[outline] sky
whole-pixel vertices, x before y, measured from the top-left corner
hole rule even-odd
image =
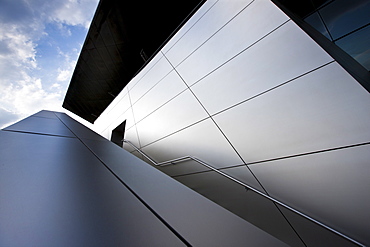
[[[41,110],[66,111],[61,107],[76,63],[99,0],[0,0],[0,129]]]

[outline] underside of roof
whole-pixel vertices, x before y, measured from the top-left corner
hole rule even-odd
[[[104,110],[127,84],[146,64],[150,59],[202,4],[206,0],[168,1],[151,1],[147,0],[135,1],[125,1],[101,0],[94,17],[89,30],[63,103],[64,108],[93,123]]]

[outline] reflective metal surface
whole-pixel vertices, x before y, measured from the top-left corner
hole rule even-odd
[[[224,27],[216,33],[192,54],[176,68],[188,84],[191,85],[238,54],[256,42],[288,20],[287,16],[280,11],[271,1],[267,0],[254,1]],[[254,66],[265,66],[256,62]],[[268,50],[266,54],[271,56]],[[192,69],[188,70],[191,65]],[[274,40],[274,43],[279,41]],[[244,64],[240,64],[242,67]]]
[[[251,190],[247,190],[243,187],[220,175],[212,171],[176,177],[177,180],[187,186],[222,206],[251,223],[277,237],[292,246],[305,246],[272,202],[258,195]]]
[[[245,183],[260,191],[264,193],[265,192],[264,190],[250,171],[247,166],[243,165],[243,166],[236,167],[224,169],[221,170],[221,172],[225,173],[244,183]]]
[[[213,120],[208,119],[194,125],[144,147],[142,150],[158,162],[160,162],[188,155],[194,156],[218,168],[241,164],[243,163],[236,153],[212,121]],[[140,142],[142,139],[139,131]]]
[[[60,113],[56,112],[55,114],[62,123],[75,135],[81,138],[91,139],[99,141],[106,141],[103,137],[95,133],[95,132],[76,121],[67,115],[63,113]]]
[[[142,73],[144,74],[142,78],[130,89],[129,90],[131,101],[132,105],[133,104],[138,100],[149,90],[156,84],[161,80],[173,69],[166,59],[161,56],[159,53],[156,57],[158,60],[148,71],[147,73]]]
[[[330,64],[321,69],[295,80],[285,85],[214,116],[215,120],[236,149],[246,162],[251,162],[331,148],[366,142],[370,139],[370,131],[369,127],[370,119],[368,112],[370,108],[370,98],[368,93],[340,67],[336,64]]]
[[[175,71],[169,72],[169,74],[156,84],[152,83],[153,87],[146,93],[142,90],[142,96],[133,106],[135,114],[135,118],[137,122],[141,120],[149,114],[160,107],[164,104],[183,91],[187,88],[184,83]],[[156,67],[152,69],[156,70]],[[140,86],[139,84],[136,88]]]
[[[189,90],[186,90],[175,98],[148,116],[137,124],[138,131],[140,140],[142,146],[146,145],[157,140],[175,132],[207,117],[208,116],[197,100]],[[169,119],[168,116],[172,116]]]
[[[252,170],[269,194],[312,216],[316,219],[329,225],[336,229],[342,229],[342,232],[356,239],[366,245],[370,244],[368,233],[370,229],[369,221],[365,220],[369,217],[370,200],[368,196],[368,189],[370,186],[370,181],[368,177],[370,170],[369,162],[370,158],[370,144],[367,145],[314,154],[292,158],[262,163],[249,166]]]
[[[294,23],[290,21],[224,65],[191,87],[193,91],[208,111],[212,114],[252,97],[316,68],[333,60],[315,43],[302,31],[297,28]],[[188,64],[187,68],[190,82],[195,82],[199,77],[193,79],[193,73]],[[199,70],[208,64],[205,62],[196,66],[195,70]]]
[[[112,171],[115,174],[140,197],[156,212],[177,231],[193,246],[243,246],[247,245],[256,246],[285,246],[284,244],[246,221],[213,203],[197,193],[171,179],[166,175],[133,156],[125,152],[115,145],[105,145],[104,143],[90,140],[84,140],[84,142]]]
[[[190,54],[205,42],[211,36],[224,26],[228,22],[237,14],[251,2],[251,0],[227,1],[229,0],[219,0],[183,37],[165,54],[169,59],[172,65],[176,66],[182,61]]]
[[[173,71],[161,78],[161,65],[156,75],[156,63],[152,63],[133,79],[129,85],[133,92],[133,108],[129,108],[129,114],[116,107],[115,119],[106,118],[107,124],[105,131],[112,130],[126,118],[130,121],[125,138],[133,142],[152,158],[159,162],[187,155],[198,157],[229,175],[263,191],[262,185],[270,195],[312,217],[318,224],[308,222],[300,216],[283,209],[252,191],[245,191],[242,185],[231,185],[230,181],[193,162],[186,162],[172,166],[159,168],[229,210],[294,246],[304,245],[309,246],[352,246],[345,239],[322,228],[319,224],[325,224],[339,233],[343,233],[358,242],[370,245],[366,232],[370,231],[368,224],[363,219],[367,218],[369,205],[366,195],[369,184],[366,176],[369,172],[366,165],[369,158],[365,151],[358,152],[348,151],[359,147],[327,152],[329,149],[369,142],[370,138],[370,98],[367,91],[291,20],[284,23],[288,18],[269,1],[256,0],[240,12],[250,1],[219,1],[213,6],[211,1],[176,35],[162,51],[191,89],[178,94],[186,86]],[[155,186],[142,187],[138,183],[138,172],[112,164],[112,169],[124,176],[142,193],[148,195],[152,194]],[[105,161],[110,164],[112,154],[117,152],[94,143],[90,147],[97,153],[102,152]],[[243,162],[247,162],[261,184],[257,182]],[[145,160],[140,153],[125,147],[135,155]],[[254,44],[237,56],[232,57],[250,44]],[[152,61],[165,61],[161,54]],[[151,202],[159,203],[159,199],[152,195]],[[152,173],[145,175],[144,180],[151,179]],[[212,120],[202,106],[212,115]],[[269,34],[277,26],[284,24]],[[150,72],[154,77],[151,81]]]
[[[133,140],[131,141],[135,146],[139,147],[140,145],[137,134],[136,129],[137,128],[133,127],[129,129],[126,129],[124,136],[125,139]],[[127,143],[123,143],[123,148],[128,151],[131,152],[135,150],[131,146],[126,144]]]
[[[181,28],[177,33],[173,35],[173,36],[165,45],[162,49],[162,52],[166,53],[184,36],[201,18],[212,8],[214,4],[215,4],[220,0],[207,0],[194,14]]]
[[[225,246],[229,244],[233,246],[287,246],[280,241],[180,184],[121,148],[87,129],[83,129],[78,123],[61,113],[55,113],[58,119],[69,127],[78,136],[74,138],[51,135],[23,133],[11,131],[0,131],[0,246],[7,246],[170,246]],[[52,118],[33,117],[42,122]]]
[[[353,247],[360,246],[340,236],[331,232],[308,220],[284,208],[279,206],[279,208],[295,229],[307,246],[321,247],[334,246]]]
[[[25,119],[3,129],[10,131],[10,130],[15,131],[34,133],[49,135],[53,135],[71,137],[75,137],[75,135],[63,124],[57,119],[55,118],[48,118],[33,116],[32,116]]]
[[[43,135],[17,133],[6,131],[0,131],[0,165],[0,246],[7,246],[143,246],[185,246],[182,242],[163,224],[127,189],[119,182],[77,138],[67,138]]]

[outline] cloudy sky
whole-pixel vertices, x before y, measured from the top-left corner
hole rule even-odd
[[[82,46],[99,0],[0,0],[0,129],[18,120],[42,110],[64,111],[61,105]]]

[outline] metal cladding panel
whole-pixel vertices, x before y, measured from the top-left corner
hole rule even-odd
[[[150,64],[146,65],[153,68],[148,70],[143,76],[129,91],[130,95],[131,103],[134,104],[148,91],[155,85],[161,81],[167,75],[173,70],[172,66],[169,63],[162,55],[160,52],[156,57],[154,65]]]
[[[6,128],[3,129],[9,131],[14,131],[34,133],[48,135],[53,135],[71,137],[75,137],[75,135],[62,123],[57,119],[55,118],[48,118],[33,116],[31,116],[16,123]]]
[[[253,0],[241,0],[237,1],[219,0],[194,24],[176,43],[170,50],[165,53],[166,57],[168,57],[172,65],[176,67],[187,57],[201,46],[205,42],[222,28],[229,22],[247,6]],[[171,45],[171,42],[168,43]]]
[[[59,126],[50,124],[50,128],[56,127],[54,134],[25,133],[0,130],[0,246],[216,246],[244,246],[249,244],[255,246],[286,246],[285,244],[259,229],[201,196],[107,140],[92,132],[62,113],[55,113],[57,119],[33,116],[41,123],[56,120],[68,126],[77,137],[56,136]]]
[[[181,156],[190,155],[194,156],[217,168],[221,168],[230,166],[243,164],[243,162],[224,137],[212,120],[208,118],[207,119],[164,138],[142,148],[143,151],[151,155],[152,158],[159,162],[181,157]],[[139,131],[139,136],[141,141],[141,136]],[[163,152],[164,148],[167,152]]]
[[[105,141],[106,139],[101,136],[97,134],[93,131],[86,127],[80,123],[76,121],[67,115],[63,113],[56,113],[57,116],[62,124],[63,124],[71,131],[77,136],[80,138],[85,138],[89,139]]]
[[[173,99],[168,103],[164,105],[141,121],[137,123],[138,134],[140,139],[141,146],[147,145],[179,130],[195,123],[208,117],[205,111],[193,95],[189,90],[186,90]],[[172,116],[169,119],[168,116]]]
[[[340,149],[273,161],[252,165],[249,166],[269,194],[280,200],[337,230],[356,239],[366,245],[370,245],[370,240],[369,236],[370,228],[370,222],[366,219],[370,218],[370,199],[368,195],[368,190],[370,187],[370,167],[369,163],[370,157],[370,144]]]
[[[151,90],[146,93],[141,95],[141,97],[133,106],[136,121],[138,122],[150,114],[175,97],[183,91],[187,89],[186,85],[184,83],[175,71],[171,71],[169,74],[156,84],[153,87],[153,83]],[[139,83],[134,89],[141,86]],[[140,90],[141,94],[144,90]],[[130,90],[130,97],[132,92]]]
[[[299,30],[293,22],[289,21],[282,26],[253,45],[231,60],[224,64],[221,63],[217,64],[218,68],[208,75],[208,64],[205,60],[198,65],[195,61],[202,60],[198,57],[207,57],[207,54],[194,54],[188,59],[192,61],[194,56],[194,62],[188,64],[187,68],[179,69],[181,76],[190,79],[186,82],[192,84],[203,76],[206,76],[191,87],[192,90],[210,114],[214,114],[219,112],[274,88],[282,84],[301,76],[326,64],[334,60],[331,57],[324,53],[322,49],[307,36],[303,31]],[[200,71],[198,77],[190,67],[194,63],[196,64],[195,68]],[[218,39],[219,44],[217,48],[221,49],[223,40],[221,35]]]
[[[193,246],[244,246],[248,245],[255,246],[286,246],[284,244],[268,234],[244,220],[182,185],[156,169],[127,152],[123,152],[121,148],[111,143],[107,143],[84,139],[83,141],[101,160],[118,177],[129,187],[162,218],[172,226],[174,230],[178,232]]]
[[[303,240],[307,246],[320,247],[334,246],[349,247],[354,247],[358,245],[324,228],[313,222],[302,217],[283,207],[279,206],[279,210],[280,209]]]
[[[215,4],[220,0],[207,0],[194,14],[181,28],[175,35],[170,39],[162,49],[162,53],[166,53],[178,42],[179,42],[186,33],[212,8],[214,4]]]
[[[191,0],[176,2],[148,1],[121,1],[101,0],[97,9],[70,83],[63,105],[67,109],[86,120],[93,123],[104,110],[135,75],[150,59],[173,33],[177,29],[182,25],[184,20],[188,19],[204,1],[200,0]]]
[[[105,168],[97,158],[76,138],[70,138],[33,134],[18,133],[7,131],[0,131],[0,246],[168,246],[186,246],[183,242],[169,230],[166,226]]]
[[[286,220],[273,202],[244,187],[213,171],[174,177],[176,180],[191,188],[239,216],[263,230],[278,238],[291,246],[305,246],[293,229]]]
[[[263,39],[288,20],[287,16],[277,10],[277,7],[268,0],[254,1],[239,13],[235,17],[212,36],[192,53],[183,61],[176,68],[188,84],[191,85],[216,69],[256,43]],[[259,55],[262,56],[274,56],[273,52],[267,51]],[[262,66],[257,61],[253,66]],[[282,45],[279,43],[275,44],[276,39],[272,43],[275,45]],[[192,28],[196,29],[199,27],[195,26]],[[299,36],[294,38],[302,39]],[[291,53],[296,52],[293,49]]]
[[[224,133],[239,153],[247,163],[276,158],[366,142],[370,141],[370,131],[369,127],[370,119],[369,111],[370,107],[370,100],[369,93],[364,89],[337,64],[333,63],[322,68],[236,106],[213,117]]]
[[[274,177],[260,172],[251,173],[242,163],[255,167],[267,167],[265,162],[274,160],[281,165],[292,157],[310,153],[324,152],[350,145],[358,145],[370,142],[369,121],[370,98],[367,91],[345,70],[340,66],[338,56],[332,57],[298,26],[270,1],[264,0],[224,1],[208,1],[162,49],[160,54],[127,84],[126,92],[132,89],[136,103],[128,102],[130,114],[122,113],[128,106],[117,105],[113,116],[103,115],[101,121],[107,123],[100,131],[106,134],[126,119],[133,124],[127,127],[127,138],[158,162],[190,155],[201,159],[233,177],[262,191],[265,189],[289,205],[298,205],[304,195],[296,192],[293,199],[287,196],[288,189],[300,188],[300,181],[290,177],[289,171],[279,174],[282,184],[289,184],[289,188],[282,190],[279,183],[274,184]],[[233,187],[222,179],[216,179],[213,185],[207,183],[216,177],[204,167],[189,161],[159,168],[161,171],[193,184],[198,183],[198,188],[226,190]],[[326,242],[345,246],[347,242],[309,223],[304,219],[280,210],[280,216],[285,217],[307,246],[316,246],[312,233],[316,231],[320,238],[325,238]],[[314,218],[320,220],[358,241],[363,241],[363,229],[358,232],[343,230],[338,222],[347,222],[347,214],[335,215],[335,220],[331,221],[332,214],[318,213],[320,201],[310,200],[318,205],[311,206],[308,202],[301,208],[304,212],[315,213]],[[368,187],[360,173],[361,184],[353,183],[341,197],[331,199],[330,193],[325,194],[325,202],[335,208],[335,201],[354,197],[359,203],[352,208],[361,207],[361,197],[356,192],[356,188],[364,193],[361,183]],[[246,219],[251,216],[243,200],[232,200],[232,204],[227,201],[229,194],[223,193],[218,199],[228,209]],[[158,83],[159,74],[165,74],[157,61],[166,58],[174,70]],[[179,83],[178,76],[187,87],[181,94],[172,89]],[[357,210],[356,217],[367,216],[365,210]],[[256,224],[269,224],[263,216],[260,221],[254,218]],[[362,156],[352,156],[352,163],[360,162]],[[124,146],[135,155],[145,160],[141,154]],[[333,180],[332,186],[341,188],[340,181]],[[289,235],[280,234],[276,230],[275,235],[285,239]],[[357,180],[348,170],[349,180]],[[171,75],[177,79],[166,81]],[[320,184],[312,173],[312,180]],[[350,219],[347,224],[352,224],[355,219]],[[206,179],[191,180],[197,177]],[[215,192],[209,197],[219,195]],[[154,75],[152,82],[150,74]]]

